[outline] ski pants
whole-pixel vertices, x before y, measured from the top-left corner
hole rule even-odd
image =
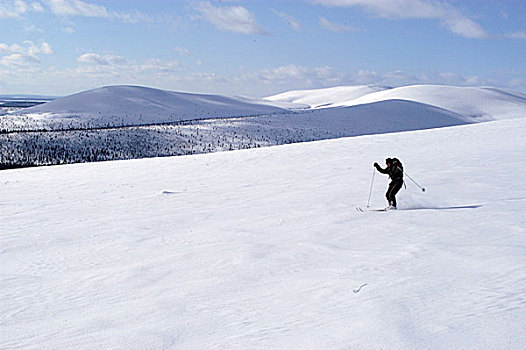
[[[390,206],[396,207],[397,206],[396,197],[395,197],[401,188],[404,182],[403,179],[395,179],[397,180],[392,180],[390,184],[386,193],[386,197]]]

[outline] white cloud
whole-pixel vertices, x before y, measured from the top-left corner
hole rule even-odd
[[[87,53],[78,57],[77,60],[78,62],[93,65],[113,66],[126,64],[126,59],[121,56],[115,55],[102,55],[95,53]]]
[[[1,57],[0,60],[0,64],[12,68],[25,68],[31,65],[41,63],[37,56],[19,53],[13,53],[13,54]]]
[[[191,54],[189,50],[181,47],[175,47],[173,50],[175,53],[181,56],[189,56]]]
[[[484,79],[478,76],[464,76],[460,74],[452,72],[413,72],[402,70],[396,70],[380,73],[373,70],[359,70],[356,74],[352,74],[346,78],[350,85],[370,84],[392,86],[400,86],[418,84],[435,84],[442,85],[465,86],[477,86],[486,85],[503,86],[502,81],[498,82],[496,80]]]
[[[478,76],[463,76],[457,73],[447,72],[443,72],[439,73],[437,79],[443,84],[451,85],[472,86],[479,86],[489,83]]]
[[[176,61],[165,61],[153,58],[148,59],[141,63],[136,63],[118,55],[103,55],[95,53],[87,53],[78,57],[76,61],[82,64],[77,68],[77,72],[82,73],[86,73],[92,76],[100,75],[127,76],[134,76],[138,74],[164,74],[173,73],[180,70],[180,64]],[[147,77],[144,75],[143,79]]]
[[[0,0],[0,18],[4,17],[20,17],[24,14],[31,12],[42,12],[47,11],[52,13],[57,16],[66,17],[81,17],[102,18],[110,20],[117,20],[126,23],[154,22],[153,18],[136,10],[135,12],[118,12],[110,10],[104,6],[99,4],[80,0],[41,0],[37,1],[25,0]]]
[[[341,24],[333,22],[324,17],[320,17],[319,23],[321,27],[330,31],[342,33],[343,32],[354,31],[358,31],[357,29],[345,24]]]
[[[295,86],[302,85],[306,87],[314,85],[321,85],[323,86],[341,81],[341,74],[334,72],[332,68],[328,66],[314,67],[301,66],[293,64],[246,73],[239,79],[254,82],[261,82],[267,84],[276,84],[288,86]]]
[[[331,87],[338,85],[360,85],[401,86],[417,84],[431,84],[461,86],[494,86],[508,88],[515,86],[524,90],[526,83],[524,78],[517,74],[503,75],[492,77],[483,77],[475,75],[467,76],[453,72],[420,72],[401,70],[395,70],[384,72],[378,72],[374,70],[362,69],[352,72],[339,72],[329,66],[315,67],[301,66],[292,64],[283,66],[261,70],[254,72],[248,72],[239,78],[231,78],[230,83],[242,81],[243,85],[247,86],[247,91],[251,85],[260,88],[266,86],[276,90],[286,91],[296,89]]]
[[[66,33],[71,34],[75,32],[75,29],[71,26],[64,26],[63,28],[62,26],[62,31],[64,31]]]
[[[153,23],[154,19],[150,16],[142,13],[138,11],[136,11],[132,13],[126,13],[112,12],[112,16],[117,19],[121,21],[121,22],[134,24],[143,22],[146,23]]]
[[[41,62],[38,54],[53,54],[54,52],[50,44],[43,42],[40,46],[36,45],[31,41],[26,41],[21,44],[15,44],[9,45],[4,43],[0,43],[0,64],[12,68],[26,68],[32,65],[38,64]]]
[[[110,14],[105,7],[101,5],[91,4],[83,1],[77,0],[44,0],[44,1],[54,14],[61,16],[74,16],[93,17],[110,18]]]
[[[42,5],[37,2],[31,2],[20,0],[2,0],[0,3],[0,18],[9,18],[18,17],[23,14],[30,11],[35,12],[42,12],[43,10]]]
[[[27,33],[40,33],[44,31],[40,28],[32,24],[24,27],[24,31]]]
[[[23,51],[23,49],[20,45],[14,44],[13,44],[10,46],[4,43],[0,43],[0,55],[3,54],[8,54]]]
[[[294,17],[286,13],[277,11],[278,10],[273,10],[273,11],[277,16],[286,21],[291,28],[295,31],[299,31],[300,27],[300,22]]]
[[[507,39],[508,38],[515,39],[519,39],[526,40],[526,32],[522,32],[518,31],[519,32],[514,32],[506,34]]]
[[[44,42],[41,46],[42,53],[47,54],[53,54],[54,52],[50,44]]]
[[[378,16],[386,18],[432,18],[437,16],[438,2],[434,4],[426,2],[422,0],[314,0],[315,3],[333,7],[343,7],[360,6],[364,8],[368,11]]]
[[[165,73],[173,73],[179,70],[181,65],[176,61],[170,61],[166,62],[158,59],[149,59],[144,63],[136,67],[139,71],[143,72],[148,71],[155,71]]]
[[[45,54],[53,54],[54,52],[50,44],[46,42],[44,42],[39,46],[35,45],[32,41],[26,41],[23,43],[27,45],[27,53],[31,55],[35,55],[40,53]]]
[[[449,18],[443,18],[443,24],[452,32],[462,37],[475,39],[490,38],[489,34],[477,23],[467,18],[459,16],[452,16]]]
[[[218,73],[206,71],[204,66],[193,72],[180,66],[178,62],[153,59],[136,62],[117,55],[107,55],[92,53],[80,56],[78,66],[70,68],[41,67],[38,63],[39,57],[17,54],[13,51],[22,48],[27,51],[27,45],[12,45],[0,44],[0,80],[4,81],[3,89],[32,91],[44,94],[67,94],[72,92],[105,85],[130,84],[144,85],[179,91],[189,91],[201,93],[214,93],[253,96],[268,96],[278,92],[299,89],[330,87],[341,85],[360,85],[367,84],[386,85],[395,87],[416,84],[438,84],[462,86],[494,86],[520,91],[526,91],[526,80],[521,72],[502,72],[491,76],[467,76],[454,72],[425,72],[398,70],[383,72],[365,69],[345,72],[338,71],[329,66],[308,66],[293,64],[252,71],[246,71],[242,74],[223,75]]]
[[[376,72],[372,70],[364,70],[362,69],[357,72],[357,83],[363,83],[370,84],[374,83],[378,80],[379,74]]]
[[[200,2],[196,8],[200,12],[204,19],[212,24],[217,28],[223,31],[227,31],[244,34],[258,34],[263,35],[268,33],[257,23],[255,16],[244,7],[240,6],[218,7],[213,6],[210,2]]]
[[[34,12],[43,12],[44,10],[43,5],[37,2],[33,2],[29,5],[29,9]]]
[[[336,7],[345,7],[358,6],[375,15],[383,18],[400,19],[410,18],[431,19],[437,19],[450,31],[460,36],[467,38],[487,38],[491,36],[478,24],[461,13],[461,11],[446,2],[440,1],[410,0],[311,0],[315,3],[327,6]]]

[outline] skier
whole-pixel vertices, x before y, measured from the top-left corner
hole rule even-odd
[[[380,167],[378,163],[374,162],[374,167],[380,172],[384,174],[388,174],[391,180],[388,189],[386,193],[386,197],[389,205],[386,209],[388,210],[397,208],[397,204],[395,196],[401,188],[404,182],[403,177],[403,167],[400,161],[396,158],[387,158],[386,163],[387,167],[384,169]]]

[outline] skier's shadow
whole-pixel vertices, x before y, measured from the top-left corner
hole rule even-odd
[[[458,206],[438,207],[410,207],[402,209],[403,210],[448,210],[467,209],[476,209],[482,207],[482,205],[468,205],[466,206]]]

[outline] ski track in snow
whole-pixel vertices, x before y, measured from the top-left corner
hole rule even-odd
[[[124,161],[2,171],[0,183],[1,233],[0,260],[0,349],[36,348],[206,349],[233,348],[364,348],[417,349],[430,348],[525,349],[526,341],[523,330],[526,320],[526,178],[521,170],[526,168],[524,133],[526,118],[440,129],[369,136],[206,155]],[[369,189],[372,163],[388,156],[399,156],[409,174],[427,187],[426,194],[410,183],[398,194],[400,209],[432,209],[360,214],[354,206],[365,206]],[[370,205],[383,207],[388,178],[380,175],[375,180]]]

